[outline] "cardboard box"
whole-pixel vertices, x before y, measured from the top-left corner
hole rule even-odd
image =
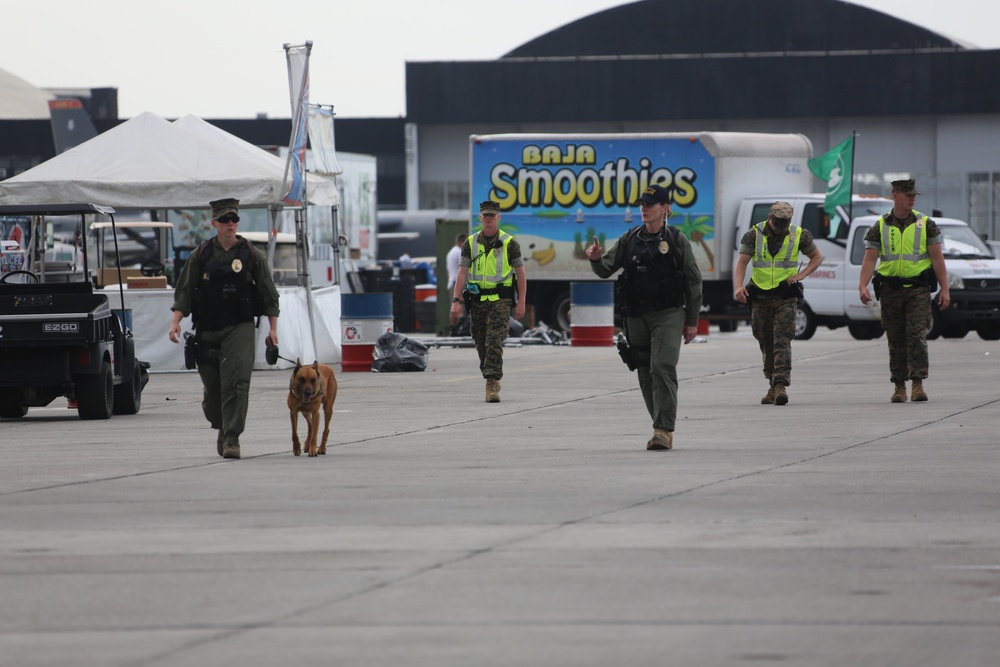
[[[143,276],[135,277],[126,277],[126,284],[129,289],[160,289],[167,288],[167,280],[166,276],[147,277]]]
[[[109,285],[114,285],[118,284],[118,269],[114,268],[100,268],[97,273],[97,283],[98,287],[103,287]],[[126,280],[130,277],[143,277],[139,268],[122,268],[121,273],[122,280]]]

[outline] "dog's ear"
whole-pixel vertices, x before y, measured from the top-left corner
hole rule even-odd
[[[319,366],[318,360],[316,360],[312,365],[313,369],[317,371],[318,372],[319,370],[318,366]]]
[[[301,362],[299,357],[296,358],[295,372],[297,372],[302,366]]]

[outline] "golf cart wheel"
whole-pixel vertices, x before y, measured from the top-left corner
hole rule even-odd
[[[113,413],[117,415],[133,415],[139,412],[141,405],[141,371],[139,361],[135,360],[133,363],[133,372],[130,379],[114,387],[113,394]]]
[[[113,413],[113,401],[114,393],[113,376],[110,362],[106,361],[102,365],[101,373],[92,375],[78,375],[75,380],[74,392],[77,402],[80,419],[90,420],[97,419],[109,419]]]

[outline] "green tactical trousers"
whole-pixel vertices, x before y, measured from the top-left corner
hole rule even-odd
[[[627,323],[630,344],[635,347],[639,363],[637,371],[640,388],[648,411],[653,421],[653,427],[674,432],[677,407],[677,373],[676,368],[679,358],[685,314],[683,308],[667,308],[646,312],[637,317],[629,317]]]
[[[239,435],[244,431],[248,406],[250,381],[255,358],[255,327],[253,322],[246,322],[215,331],[205,331],[200,334],[201,340],[198,369],[204,389],[202,406],[205,417],[214,429],[221,430],[224,435],[224,445],[239,445]]]

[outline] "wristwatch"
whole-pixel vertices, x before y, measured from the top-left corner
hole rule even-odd
[[[461,299],[454,297],[451,300],[452,303],[458,303],[462,300]]]

